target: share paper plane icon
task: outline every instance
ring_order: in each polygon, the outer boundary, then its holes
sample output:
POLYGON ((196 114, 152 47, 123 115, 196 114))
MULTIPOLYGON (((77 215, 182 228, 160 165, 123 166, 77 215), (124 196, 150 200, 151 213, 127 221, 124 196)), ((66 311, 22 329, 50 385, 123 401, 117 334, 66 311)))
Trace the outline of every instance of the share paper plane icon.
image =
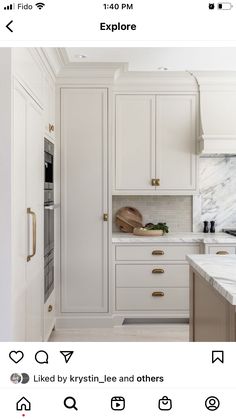
POLYGON ((74 352, 75 351, 60 351, 60 352, 64 357, 66 363, 68 363, 74 352))

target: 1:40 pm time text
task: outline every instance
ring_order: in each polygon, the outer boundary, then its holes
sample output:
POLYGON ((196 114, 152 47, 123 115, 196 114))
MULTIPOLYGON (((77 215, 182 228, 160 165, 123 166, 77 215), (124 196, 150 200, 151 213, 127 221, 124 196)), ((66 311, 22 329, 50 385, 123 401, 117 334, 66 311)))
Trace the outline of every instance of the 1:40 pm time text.
POLYGON ((134 6, 133 4, 121 3, 122 4, 116 3, 113 3, 109 4, 103 4, 104 9, 107 10, 133 10, 134 6))

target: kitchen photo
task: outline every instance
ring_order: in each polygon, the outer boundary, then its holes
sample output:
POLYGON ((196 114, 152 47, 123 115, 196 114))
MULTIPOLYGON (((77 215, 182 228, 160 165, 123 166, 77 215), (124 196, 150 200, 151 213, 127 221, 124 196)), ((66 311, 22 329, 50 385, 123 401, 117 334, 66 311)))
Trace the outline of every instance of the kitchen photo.
POLYGON ((0 122, 1 126, 0 177, 1 195, 0 222, 0 341, 25 342, 205 342, 236 341, 236 48, 207 47, 95 48, 78 46, 57 48, 0 48, 0 122))

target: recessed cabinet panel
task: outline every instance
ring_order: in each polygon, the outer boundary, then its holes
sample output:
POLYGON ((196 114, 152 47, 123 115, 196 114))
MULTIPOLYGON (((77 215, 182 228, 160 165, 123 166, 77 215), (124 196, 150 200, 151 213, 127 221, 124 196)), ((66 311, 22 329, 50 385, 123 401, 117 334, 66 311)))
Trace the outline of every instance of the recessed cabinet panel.
POLYGON ((156 175, 160 180, 160 184, 157 190, 176 191, 194 190, 196 186, 196 120, 195 97, 190 95, 165 95, 156 97, 156 175))
POLYGON ((107 245, 108 223, 103 220, 103 214, 107 212, 107 93, 106 89, 66 89, 62 90, 61 103, 61 249, 62 313, 89 313, 106 312, 108 308, 107 297, 107 245))
POLYGON ((116 113, 115 136, 115 170, 114 189, 117 191, 135 191, 140 192, 153 189, 151 182, 155 175, 155 122, 154 118, 155 96, 143 95, 116 95, 116 113))

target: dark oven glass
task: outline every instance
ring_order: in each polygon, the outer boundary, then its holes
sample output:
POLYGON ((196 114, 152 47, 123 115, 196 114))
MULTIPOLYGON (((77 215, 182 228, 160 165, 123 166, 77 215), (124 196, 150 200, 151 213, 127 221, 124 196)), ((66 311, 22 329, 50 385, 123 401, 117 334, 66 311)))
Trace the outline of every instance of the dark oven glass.
POLYGON ((47 206, 45 206, 44 211, 44 254, 45 256, 49 254, 54 248, 54 211, 52 206, 47 208, 47 206))
POLYGON ((53 155, 48 153, 49 152, 45 152, 45 184, 46 184, 48 188, 52 187, 53 183, 53 179, 54 175, 53 170, 53 155))

